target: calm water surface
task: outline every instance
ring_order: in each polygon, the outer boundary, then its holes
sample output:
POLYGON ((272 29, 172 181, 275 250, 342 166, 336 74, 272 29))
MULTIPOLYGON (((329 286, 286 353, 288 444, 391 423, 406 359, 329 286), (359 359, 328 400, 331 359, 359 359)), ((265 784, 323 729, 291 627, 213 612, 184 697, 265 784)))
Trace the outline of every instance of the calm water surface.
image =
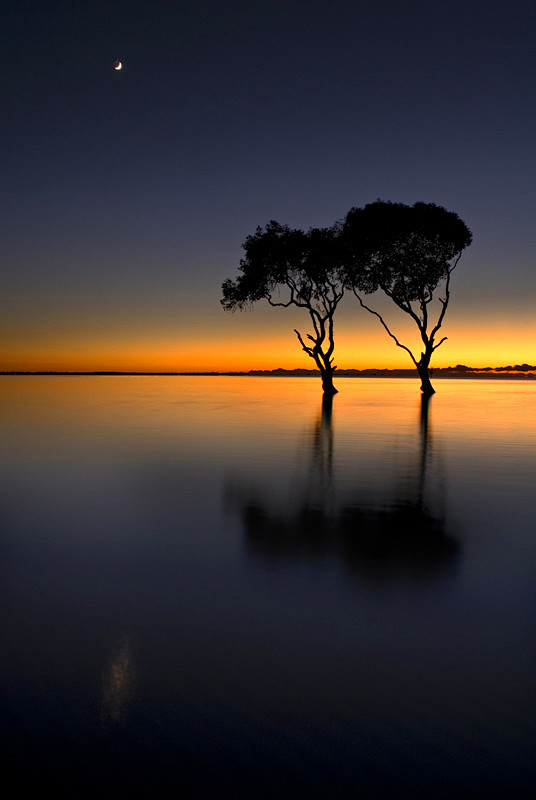
POLYGON ((536 384, 517 381, 438 381, 429 409, 421 409, 417 381, 341 379, 332 409, 322 409, 318 382, 314 379, 175 377, 0 377, 2 537, 2 752, 20 788, 52 789, 58 797, 86 797, 105 790, 118 797, 204 797, 208 792, 240 798, 349 798, 530 797, 536 776, 535 589, 536 384))

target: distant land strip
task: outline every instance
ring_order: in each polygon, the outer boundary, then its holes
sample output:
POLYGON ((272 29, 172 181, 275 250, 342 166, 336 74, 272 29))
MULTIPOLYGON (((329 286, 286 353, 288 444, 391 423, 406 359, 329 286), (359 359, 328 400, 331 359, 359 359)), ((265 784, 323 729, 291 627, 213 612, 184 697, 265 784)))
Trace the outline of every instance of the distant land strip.
MULTIPOLYGON (((279 368, 271 370, 260 370, 217 372, 151 372, 127 371, 0 371, 0 375, 71 376, 237 376, 270 377, 319 377, 319 371, 312 369, 288 369, 279 368)), ((532 380, 536 379, 536 365, 523 364, 498 367, 488 367, 478 368, 461 365, 451 367, 430 369, 430 375, 434 378, 500 378, 532 380)), ((371 368, 367 369, 336 369, 336 377, 361 378, 410 378, 417 377, 415 369, 390 369, 371 368)))

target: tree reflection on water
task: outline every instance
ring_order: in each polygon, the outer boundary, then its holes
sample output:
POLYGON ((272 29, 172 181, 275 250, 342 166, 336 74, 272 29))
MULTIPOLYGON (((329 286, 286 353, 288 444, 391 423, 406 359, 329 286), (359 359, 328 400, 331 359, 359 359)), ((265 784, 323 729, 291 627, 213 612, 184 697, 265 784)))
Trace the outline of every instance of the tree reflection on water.
POLYGON ((229 492, 230 505, 238 509, 243 523, 246 549, 251 556, 273 563, 302 559, 336 559, 348 573, 370 580, 382 581, 406 578, 417 581, 427 581, 451 572, 459 562, 460 544, 448 533, 444 514, 443 485, 440 462, 433 452, 430 416, 431 398, 422 396, 417 447, 412 463, 404 465, 388 490, 388 502, 376 502, 366 496, 363 485, 356 485, 353 496, 340 499, 333 468, 336 447, 334 442, 332 398, 324 398, 320 412, 308 436, 309 453, 305 479, 299 487, 291 508, 282 512, 262 487, 233 482, 229 492))

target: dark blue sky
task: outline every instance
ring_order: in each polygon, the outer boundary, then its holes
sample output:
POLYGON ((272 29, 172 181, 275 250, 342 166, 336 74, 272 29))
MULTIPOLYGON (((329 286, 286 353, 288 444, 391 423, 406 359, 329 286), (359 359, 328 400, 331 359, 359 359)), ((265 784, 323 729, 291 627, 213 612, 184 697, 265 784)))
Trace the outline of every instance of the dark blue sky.
MULTIPOLYGON (((270 308, 241 316, 226 316, 219 305, 221 281, 236 274, 244 237, 271 219, 299 227, 332 224, 353 206, 376 200, 435 202, 457 212, 473 231, 474 242, 459 265, 450 315, 453 350, 444 352, 446 362, 513 359, 536 361, 534 312, 536 235, 535 129, 536 5, 533 1, 493 2, 296 1, 222 2, 33 2, 4 0, 0 17, 2 109, 2 261, 3 267, 1 368, 70 364, 131 366, 136 351, 147 368, 151 353, 172 361, 175 369, 233 367, 246 336, 252 346, 286 348, 293 364, 308 366, 292 337, 293 319, 270 308), (116 58, 125 64, 119 73, 112 68, 116 58)), ((369 362, 376 334, 383 347, 385 334, 350 303, 341 315, 342 367, 369 362)), ((267 354, 256 360, 248 354, 249 366, 265 365, 267 354)))

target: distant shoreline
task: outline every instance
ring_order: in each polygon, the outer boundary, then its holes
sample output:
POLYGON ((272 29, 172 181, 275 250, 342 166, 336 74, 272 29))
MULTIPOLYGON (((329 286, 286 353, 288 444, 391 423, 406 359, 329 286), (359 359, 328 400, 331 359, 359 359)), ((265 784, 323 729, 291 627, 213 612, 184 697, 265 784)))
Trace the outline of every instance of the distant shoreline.
MULTIPOLYGON (((319 371, 299 368, 290 370, 279 368, 272 370, 260 370, 217 372, 153 372, 129 371, 0 371, 0 375, 5 376, 130 376, 177 377, 184 376, 219 377, 319 377, 319 371)), ((511 379, 536 380, 536 366, 523 364, 513 366, 476 368, 459 365, 455 367, 437 368, 430 371, 432 379, 450 378, 473 379, 511 379)), ((419 378, 415 369, 352 369, 341 369, 336 371, 335 378, 419 378)))

